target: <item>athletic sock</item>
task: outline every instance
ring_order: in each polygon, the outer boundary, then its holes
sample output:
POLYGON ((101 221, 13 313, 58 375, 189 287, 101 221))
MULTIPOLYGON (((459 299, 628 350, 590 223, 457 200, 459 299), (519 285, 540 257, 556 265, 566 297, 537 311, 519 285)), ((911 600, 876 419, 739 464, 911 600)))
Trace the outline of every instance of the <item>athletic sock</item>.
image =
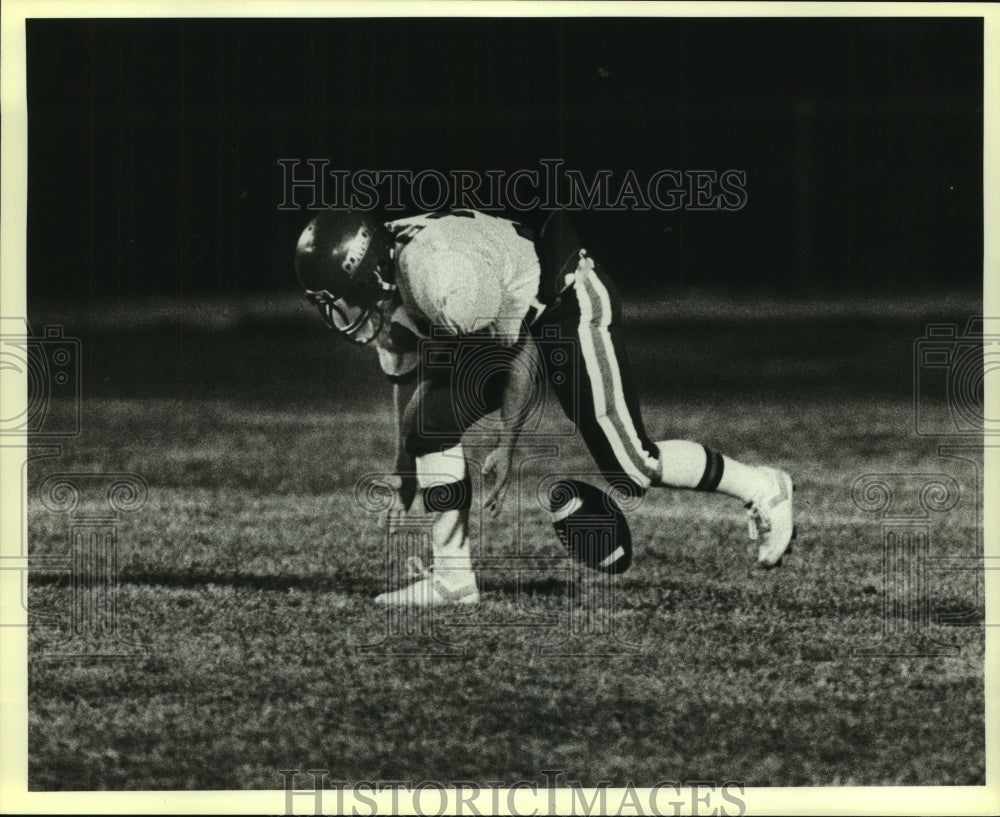
POLYGON ((715 490, 737 498, 746 503, 753 501, 768 484, 759 468, 745 464, 724 455, 720 455, 723 463, 721 477, 715 490))
POLYGON ((745 503, 752 501, 766 484, 759 469, 716 452, 701 444, 684 440, 670 440, 656 443, 660 452, 661 484, 676 488, 684 488, 710 492, 717 491, 737 498, 745 503))
POLYGON ((425 510, 432 514, 432 543, 434 575, 450 587, 463 586, 475 581, 468 539, 468 525, 471 500, 471 483, 465 466, 464 455, 459 445, 444 452, 416 457, 417 480, 422 490, 425 510))
POLYGON ((469 509, 462 509, 435 513, 432 529, 432 545, 434 557, 434 576, 452 587, 465 585, 474 579, 467 533, 469 509))
POLYGON ((698 487, 706 472, 708 450, 703 445, 685 440, 670 440, 656 443, 660 453, 660 483, 669 487, 694 489, 698 487))

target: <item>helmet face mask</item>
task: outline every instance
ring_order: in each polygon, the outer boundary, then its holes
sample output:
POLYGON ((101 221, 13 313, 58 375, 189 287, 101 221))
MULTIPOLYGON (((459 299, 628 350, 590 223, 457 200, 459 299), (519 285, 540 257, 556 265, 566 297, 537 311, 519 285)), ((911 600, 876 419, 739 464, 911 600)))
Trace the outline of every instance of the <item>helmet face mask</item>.
MULTIPOLYGON (((349 341, 362 345, 367 345, 376 339, 381 332, 384 324, 383 311, 379 302, 353 303, 342 297, 335 296, 326 290, 317 292, 306 290, 306 298, 318 308, 325 322, 340 335, 349 341)), ((361 293, 357 293, 358 298, 364 301, 369 301, 361 293)))
POLYGON ((394 242, 391 235, 381 222, 369 214, 350 211, 325 211, 313 219, 301 233, 296 249, 295 270, 308 300, 318 308, 325 322, 341 336, 354 343, 367 344, 375 340, 382 331, 389 302, 395 292, 393 258, 394 242))

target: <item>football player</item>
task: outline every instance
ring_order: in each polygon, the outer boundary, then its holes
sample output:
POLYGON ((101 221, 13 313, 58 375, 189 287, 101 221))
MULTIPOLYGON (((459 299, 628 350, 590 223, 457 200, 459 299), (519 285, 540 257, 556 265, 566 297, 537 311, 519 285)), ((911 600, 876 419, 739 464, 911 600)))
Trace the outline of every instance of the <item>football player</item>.
POLYGON ((741 500, 749 511, 751 536, 759 541, 757 564, 764 569, 780 564, 793 539, 792 480, 783 470, 747 465, 690 440, 651 441, 644 426, 625 354, 618 337, 620 305, 612 281, 584 248, 564 212, 551 214, 536 241, 515 222, 468 209, 409 217, 384 224, 364 212, 326 211, 313 218, 298 239, 295 263, 299 281, 327 324, 346 340, 373 346, 394 389, 397 436, 396 468, 403 506, 408 510, 420 487, 426 510, 432 514, 433 571, 413 584, 376 597, 379 604, 478 603, 479 592, 469 553, 467 532, 472 486, 462 448, 462 433, 488 413, 500 411, 500 440, 484 461, 485 508, 496 517, 506 497, 514 447, 528 414, 540 371, 575 425, 604 477, 615 487, 641 494, 652 486, 719 492, 741 500), (457 375, 453 355, 440 367, 417 366, 420 343, 443 339, 482 356, 481 376, 457 375), (545 341, 556 336, 580 351, 575 362, 566 360, 565 345, 545 341))

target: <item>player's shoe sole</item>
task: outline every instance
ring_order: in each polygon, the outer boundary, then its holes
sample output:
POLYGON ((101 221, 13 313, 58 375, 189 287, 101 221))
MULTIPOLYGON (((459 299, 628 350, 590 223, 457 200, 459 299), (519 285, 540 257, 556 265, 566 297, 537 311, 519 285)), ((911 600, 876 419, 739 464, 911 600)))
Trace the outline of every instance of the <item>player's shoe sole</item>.
POLYGON ((383 606, 401 606, 420 607, 454 605, 471 605, 479 603, 480 597, 474 578, 471 578, 469 583, 453 587, 447 585, 439 579, 430 576, 397 590, 381 594, 374 599, 375 604, 383 606))
POLYGON ((757 566, 767 570, 781 565, 785 555, 791 552, 791 543, 797 533, 793 517, 793 500, 794 486, 790 476, 782 470, 771 468, 761 468, 767 475, 770 484, 766 491, 747 506, 750 514, 750 539, 759 541, 757 566))

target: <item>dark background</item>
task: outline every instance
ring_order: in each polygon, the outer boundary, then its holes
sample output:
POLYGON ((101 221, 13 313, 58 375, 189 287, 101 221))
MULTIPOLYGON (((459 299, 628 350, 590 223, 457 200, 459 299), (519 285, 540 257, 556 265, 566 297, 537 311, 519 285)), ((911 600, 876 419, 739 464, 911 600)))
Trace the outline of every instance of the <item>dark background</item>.
POLYGON ((308 212, 278 212, 283 190, 279 158, 327 158, 336 169, 538 169, 539 158, 559 158, 588 175, 600 167, 645 178, 658 168, 746 170, 748 204, 738 212, 581 213, 576 217, 587 241, 626 290, 699 288, 797 295, 878 292, 913 294, 982 286, 982 21, 954 19, 779 19, 31 20, 27 28, 29 131, 29 299, 72 300, 155 293, 171 296, 293 289, 291 253, 308 212))

